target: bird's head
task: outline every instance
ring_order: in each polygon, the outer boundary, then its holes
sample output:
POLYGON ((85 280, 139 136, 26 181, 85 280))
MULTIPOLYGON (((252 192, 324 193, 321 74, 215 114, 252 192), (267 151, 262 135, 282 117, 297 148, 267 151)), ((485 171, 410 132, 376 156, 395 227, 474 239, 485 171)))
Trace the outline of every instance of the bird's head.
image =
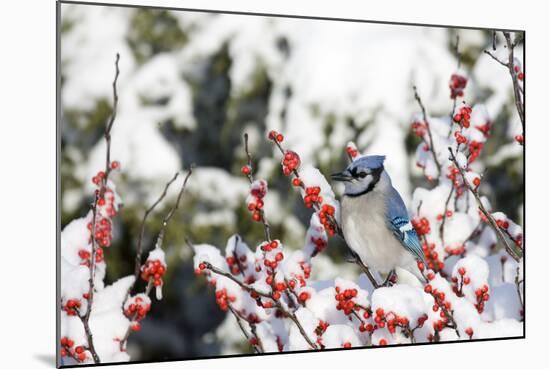
POLYGON ((348 165, 348 166, 343 172, 332 174, 331 178, 336 181, 344 182, 345 186, 345 195, 354 197, 365 194, 373 190, 380 180, 381 175, 384 170, 384 164, 385 156, 375 155, 361 157, 348 165))

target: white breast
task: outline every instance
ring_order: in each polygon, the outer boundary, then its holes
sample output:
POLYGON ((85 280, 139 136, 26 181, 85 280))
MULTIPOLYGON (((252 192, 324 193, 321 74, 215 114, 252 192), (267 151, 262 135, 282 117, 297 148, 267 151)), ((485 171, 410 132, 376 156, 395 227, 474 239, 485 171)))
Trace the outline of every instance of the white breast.
POLYGON ((409 265, 414 262, 414 258, 400 243, 391 231, 387 228, 385 214, 386 208, 384 199, 381 193, 375 190, 365 195, 357 197, 352 197, 344 196, 341 205, 342 227, 346 241, 352 250, 354 250, 365 264, 379 272, 387 273, 396 267, 401 266, 409 265))

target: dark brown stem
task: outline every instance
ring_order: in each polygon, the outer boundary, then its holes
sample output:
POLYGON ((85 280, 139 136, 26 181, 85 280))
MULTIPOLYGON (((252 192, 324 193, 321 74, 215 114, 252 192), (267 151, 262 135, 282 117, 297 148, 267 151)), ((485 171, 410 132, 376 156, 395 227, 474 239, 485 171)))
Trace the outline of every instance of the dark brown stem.
MULTIPOLYGON (((523 98, 523 89, 518 81, 517 74, 514 69, 514 49, 517 45, 523 41, 523 35, 521 34, 513 41, 511 40, 511 36, 509 32, 503 32, 504 37, 506 42, 506 46, 508 50, 508 58, 507 63, 499 59, 493 54, 489 50, 484 50, 484 53, 490 56, 490 57, 501 65, 507 68, 511 77, 513 86, 514 97, 516 108, 522 124, 523 131, 525 131, 525 118, 523 98)), ((497 48, 493 46, 493 51, 497 48)))
POLYGON ((145 232, 145 227, 146 221, 149 215, 156 207, 165 197, 170 186, 176 180, 180 173, 175 173, 172 179, 168 182, 166 184, 163 191, 157 200, 145 211, 140 227, 140 232, 137 243, 135 260, 134 273, 135 280, 132 288, 135 284, 135 282, 139 279, 141 267, 141 259, 143 246, 142 245, 145 232))
POLYGON ((120 56, 118 52, 116 55, 115 68, 116 70, 114 79, 112 83, 113 97, 113 111, 109 121, 105 127, 104 136, 107 145, 106 152, 106 163, 104 183, 107 183, 107 179, 109 174, 111 170, 110 151, 111 145, 111 131, 115 120, 117 115, 118 99, 117 86, 117 82, 119 74, 119 62, 120 56))
POLYGON ((441 166, 437 157, 437 155, 434 147, 433 138, 425 107, 418 93, 416 86, 413 86, 414 96, 421 110, 424 122, 425 122, 429 140, 429 147, 431 152, 438 171, 438 178, 441 173, 441 166))
POLYGON ((500 228, 497 224, 493 216, 487 211, 482 202, 477 189, 471 187, 465 176, 464 169, 459 165, 457 160, 451 148, 449 146, 450 157, 453 162, 458 169, 462 177, 464 184, 474 196, 477 202, 479 210, 482 212, 489 222, 490 225, 496 233, 498 238, 503 244, 508 254, 517 262, 519 262, 523 256, 521 251, 511 246, 507 241, 505 236, 500 228))
POLYGON ((259 337, 257 336, 255 324, 250 322, 248 319, 241 314, 229 303, 228 306, 229 311, 233 314, 236 320, 241 331, 245 337, 250 344, 250 337, 243 324, 242 325, 242 320, 247 322, 251 330, 252 334, 258 343, 257 345, 251 344, 254 349, 257 353, 263 353, 264 351, 263 345, 259 337))
POLYGON ((508 67, 512 80, 516 107, 522 124, 523 130, 525 130, 524 114, 524 110, 523 101, 521 94, 521 89, 520 85, 518 81, 517 74, 514 69, 514 49, 517 44, 522 39, 519 39, 514 42, 511 41, 510 33, 506 32, 503 32, 504 37, 505 37, 508 49, 508 67))
POLYGON ((516 289, 518 296, 522 309, 524 308, 524 305, 522 297, 521 292, 520 284, 523 283, 523 279, 520 280, 520 269, 518 266, 516 270, 516 275, 515 279, 516 289))
POLYGON ((440 236, 442 243, 443 246, 445 246, 444 232, 445 228, 445 224, 447 216, 448 205, 451 199, 452 195, 454 191, 454 187, 452 183, 451 184, 451 189, 447 198, 445 204, 442 221, 439 230, 440 236))
MULTIPOLYGON (((245 132, 244 137, 245 150, 247 157, 247 164, 250 169, 250 173, 246 174, 246 175, 251 185, 254 181, 252 167, 252 158, 248 146, 248 134, 245 132)), ((264 234, 266 242, 271 242, 270 227, 266 217, 265 212, 263 208, 256 210, 260 212, 261 216, 261 220, 264 228, 264 234)))
POLYGON ((101 181, 100 189, 96 191, 92 208, 91 248, 92 248, 90 264, 90 271, 89 286, 87 302, 87 308, 84 316, 79 316, 83 324, 88 343, 88 347, 93 359, 96 364, 100 363, 100 359, 95 349, 92 332, 89 326, 89 321, 93 307, 94 289, 94 281, 96 265, 97 243, 95 238, 95 234, 97 218, 97 208, 99 198, 103 197, 107 187, 108 179, 111 169, 110 153, 111 141, 111 137, 110 133, 116 118, 118 102, 117 83, 119 72, 119 61, 120 57, 117 52, 115 62, 115 76, 112 83, 113 95, 113 111, 109 121, 106 125, 104 133, 104 137, 106 142, 106 152, 105 173, 101 181))
MULTIPOLYGON (((125 350, 126 343, 132 331, 131 327, 134 322, 136 322, 137 315, 138 315, 136 311, 130 318, 130 324, 124 336, 120 341, 119 345, 119 349, 122 351, 125 350)), ((145 289, 144 294, 148 297, 152 289, 153 285, 152 279, 150 279, 145 289)))

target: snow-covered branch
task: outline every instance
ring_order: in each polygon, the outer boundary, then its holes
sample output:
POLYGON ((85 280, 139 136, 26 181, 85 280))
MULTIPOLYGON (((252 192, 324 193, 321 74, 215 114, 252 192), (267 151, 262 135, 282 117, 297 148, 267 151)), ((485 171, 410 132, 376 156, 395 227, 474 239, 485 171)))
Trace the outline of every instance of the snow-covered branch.
POLYGON ((151 306, 150 292, 155 288, 157 300, 161 300, 162 279, 167 267, 164 254, 161 247, 166 226, 177 209, 189 178, 192 173, 192 167, 188 172, 179 192, 175 203, 164 218, 154 251, 149 252, 146 262, 142 264, 141 257, 145 222, 152 211, 165 197, 169 187, 177 178, 177 174, 167 183, 163 192, 157 201, 146 210, 137 243, 135 274, 120 279, 109 286, 103 285, 107 266, 104 259, 105 252, 111 245, 113 234, 113 218, 117 216, 121 208, 121 200, 109 175, 120 168, 120 162, 111 160, 111 131, 115 122, 118 101, 117 84, 119 73, 119 55, 117 54, 115 64, 116 73, 113 83, 113 112, 106 126, 103 137, 106 142, 106 167, 104 171, 100 171, 91 179, 95 186, 94 200, 88 213, 85 217, 73 220, 63 230, 61 236, 61 327, 60 351, 62 362, 69 359, 73 361, 68 363, 97 363, 129 360, 126 350, 126 343, 130 333, 140 329, 140 320, 144 319, 151 306), (145 291, 131 296, 130 293, 139 277, 147 282, 145 291))

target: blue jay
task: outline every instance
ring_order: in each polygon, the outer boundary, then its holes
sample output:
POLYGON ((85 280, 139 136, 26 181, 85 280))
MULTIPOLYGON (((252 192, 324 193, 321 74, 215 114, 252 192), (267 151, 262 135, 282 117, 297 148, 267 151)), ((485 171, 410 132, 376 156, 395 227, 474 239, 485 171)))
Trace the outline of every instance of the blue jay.
POLYGON ((349 246, 366 265, 377 271, 388 275, 388 279, 396 268, 402 268, 412 273, 421 281, 426 281, 418 267, 417 261, 425 261, 424 254, 416 232, 409 219, 407 210, 401 197, 392 185, 390 177, 384 169, 385 156, 372 155, 360 158, 352 162, 343 172, 331 175, 333 180, 344 182, 345 190, 341 203, 341 224, 345 239, 349 246))

